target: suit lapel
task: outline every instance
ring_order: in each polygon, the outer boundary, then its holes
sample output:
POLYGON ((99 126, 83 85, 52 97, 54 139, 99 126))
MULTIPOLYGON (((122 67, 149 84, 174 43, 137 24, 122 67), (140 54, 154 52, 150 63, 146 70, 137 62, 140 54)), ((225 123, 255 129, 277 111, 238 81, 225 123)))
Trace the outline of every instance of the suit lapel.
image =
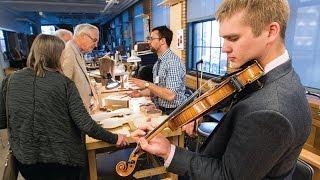
POLYGON ((86 69, 84 59, 83 53, 81 53, 79 49, 75 43, 75 42, 71 41, 73 42, 70 42, 72 46, 71 46, 74 52, 75 52, 76 62, 75 62, 79 67, 81 71, 80 73, 84 73, 83 74, 85 77, 90 88, 91 94, 93 94, 93 89, 92 89, 90 81, 88 76, 86 72, 87 72, 86 69))
POLYGON ((86 68, 84 64, 85 64, 84 59, 83 53, 80 52, 79 48, 77 48, 75 43, 73 42, 69 42, 73 44, 72 45, 71 48, 72 46, 74 53, 75 51, 76 59, 77 63, 76 61, 77 67, 78 65, 80 69, 83 73, 89 84, 90 84, 89 78, 86 73, 86 68))
POLYGON ((75 43, 74 42, 70 42, 72 43, 72 46, 71 46, 74 52, 75 52, 76 58, 76 62, 77 60, 76 64, 82 69, 82 71, 86 72, 86 71, 83 66, 84 57, 82 53, 80 52, 79 48, 77 48, 75 43))

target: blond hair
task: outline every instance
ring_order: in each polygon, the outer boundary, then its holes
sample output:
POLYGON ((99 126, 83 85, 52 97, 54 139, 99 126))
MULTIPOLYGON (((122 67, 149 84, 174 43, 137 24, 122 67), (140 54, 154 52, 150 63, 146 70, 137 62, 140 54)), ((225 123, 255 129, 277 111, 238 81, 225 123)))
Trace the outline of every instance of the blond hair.
POLYGON ((271 22, 275 22, 279 23, 280 27, 280 34, 283 39, 285 38, 285 33, 290 11, 289 5, 287 0, 224 0, 216 13, 217 21, 223 21, 228 18, 229 18, 237 13, 244 11, 243 23, 250 26, 254 35, 259 36, 267 24, 268 26, 271 22))
POLYGON ((35 39, 31 47, 29 55, 27 61, 27 67, 31 68, 32 69, 36 72, 37 76, 43 77, 44 75, 44 70, 47 69, 52 69, 56 70, 61 71, 61 64, 60 59, 63 49, 64 51, 65 44, 61 39, 55 36, 51 35, 39 34, 35 39))

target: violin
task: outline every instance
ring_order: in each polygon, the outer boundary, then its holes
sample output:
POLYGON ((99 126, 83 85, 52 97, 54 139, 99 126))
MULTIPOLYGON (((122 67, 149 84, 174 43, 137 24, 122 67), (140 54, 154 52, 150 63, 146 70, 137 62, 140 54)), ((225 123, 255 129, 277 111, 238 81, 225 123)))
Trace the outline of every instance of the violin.
MULTIPOLYGON (((146 135, 146 140, 149 141, 163 130, 164 128, 169 127, 172 131, 176 130, 186 124, 199 118, 199 117, 204 115, 208 112, 214 110, 225 100, 233 95, 242 91, 247 85, 252 83, 259 79, 264 73, 263 69, 257 61, 253 61, 251 65, 227 78, 222 82, 215 88, 211 89, 194 100, 193 101, 194 97, 201 91, 198 90, 194 93, 181 105, 177 108, 157 127, 146 135), (194 101, 191 103, 189 102, 194 101)), ((121 160, 116 166, 116 171, 119 175, 123 177, 128 176, 134 171, 137 161, 140 156, 145 153, 137 143, 136 147, 132 152, 127 162, 121 160)))

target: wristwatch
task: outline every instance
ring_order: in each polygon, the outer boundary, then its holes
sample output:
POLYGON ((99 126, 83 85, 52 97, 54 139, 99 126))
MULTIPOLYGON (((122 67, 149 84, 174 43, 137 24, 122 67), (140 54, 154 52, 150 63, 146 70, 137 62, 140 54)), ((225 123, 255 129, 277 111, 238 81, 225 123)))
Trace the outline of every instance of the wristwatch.
POLYGON ((148 88, 150 84, 147 82, 145 84, 145 88, 148 88))

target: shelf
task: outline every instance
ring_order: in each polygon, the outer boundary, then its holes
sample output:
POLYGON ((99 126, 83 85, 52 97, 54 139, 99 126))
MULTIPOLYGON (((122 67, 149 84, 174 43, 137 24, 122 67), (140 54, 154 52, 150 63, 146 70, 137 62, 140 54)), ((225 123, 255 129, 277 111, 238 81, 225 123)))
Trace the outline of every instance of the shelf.
POLYGON ((184 0, 163 0, 162 2, 157 5, 160 6, 172 6, 179 3, 183 1, 184 0))

